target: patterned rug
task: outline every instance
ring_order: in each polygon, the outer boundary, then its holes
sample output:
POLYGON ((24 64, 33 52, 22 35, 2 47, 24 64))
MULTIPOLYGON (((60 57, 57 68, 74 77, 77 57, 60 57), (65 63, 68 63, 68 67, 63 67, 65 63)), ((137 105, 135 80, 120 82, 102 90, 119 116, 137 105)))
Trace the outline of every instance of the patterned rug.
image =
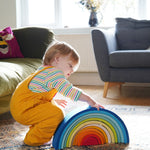
MULTIPOLYGON (((128 129, 130 139, 130 143, 129 145, 119 144, 109 144, 93 146, 87 146, 79 147, 75 146, 70 148, 66 148, 63 150, 146 150, 150 149, 150 127, 149 129, 150 121, 150 107, 146 106, 138 106, 118 105, 106 105, 105 108, 112 111, 122 118, 125 124, 128 129)), ((29 128, 18 123, 12 118, 10 112, 3 114, 0 117, 0 150, 37 150, 54 150, 54 148, 49 145, 47 145, 35 147, 28 146, 23 143, 23 140, 25 135, 29 128)), ((77 107, 81 106, 83 104, 77 103, 79 104, 75 104, 74 108, 77 107)), ((68 108, 64 111, 66 112, 71 111, 69 110, 73 108, 68 108)))

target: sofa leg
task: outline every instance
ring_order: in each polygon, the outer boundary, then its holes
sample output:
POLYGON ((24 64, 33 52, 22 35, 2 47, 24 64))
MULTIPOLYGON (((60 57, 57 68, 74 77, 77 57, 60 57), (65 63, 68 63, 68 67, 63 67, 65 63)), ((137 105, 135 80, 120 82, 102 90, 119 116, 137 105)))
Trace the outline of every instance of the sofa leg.
POLYGON ((106 98, 108 89, 109 87, 109 82, 105 82, 104 85, 103 97, 106 98))
POLYGON ((120 90, 121 89, 121 85, 125 83, 123 82, 105 82, 104 85, 103 97, 106 98, 109 86, 110 87, 119 85, 120 90))

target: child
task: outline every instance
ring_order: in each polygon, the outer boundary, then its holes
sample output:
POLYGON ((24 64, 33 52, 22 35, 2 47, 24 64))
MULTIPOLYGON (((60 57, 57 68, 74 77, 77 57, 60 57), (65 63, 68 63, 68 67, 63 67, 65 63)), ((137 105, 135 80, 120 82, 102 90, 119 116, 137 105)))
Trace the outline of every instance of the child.
MULTIPOLYGON (((36 72, 32 74, 18 85, 12 97, 10 105, 10 109, 13 116, 15 120, 24 125, 30 125, 29 130, 24 140, 24 143, 31 146, 37 146, 42 145, 50 140, 54 134, 58 126, 64 117, 62 110, 56 105, 52 101, 53 98, 57 92, 58 92, 67 97, 75 101, 80 100, 86 102, 93 107, 95 107, 99 110, 102 106, 94 101, 91 97, 84 93, 80 90, 74 87, 67 79, 77 68, 79 64, 79 56, 75 50, 69 45, 65 43, 61 42, 57 42, 47 49, 44 55, 43 60, 43 64, 36 72)), ((57 104, 62 106, 66 106, 67 101, 63 100, 55 100, 57 104)))

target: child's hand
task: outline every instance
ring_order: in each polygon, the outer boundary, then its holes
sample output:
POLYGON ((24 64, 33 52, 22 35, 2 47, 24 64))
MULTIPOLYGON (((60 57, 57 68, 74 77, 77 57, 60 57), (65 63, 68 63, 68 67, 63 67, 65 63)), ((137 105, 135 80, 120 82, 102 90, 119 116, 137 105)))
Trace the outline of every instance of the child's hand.
POLYGON ((79 98, 80 101, 85 101, 92 107, 98 108, 96 109, 99 110, 101 108, 105 109, 104 108, 104 107, 98 103, 96 101, 86 94, 82 92, 79 98))
POLYGON ((67 103, 67 101, 65 100, 55 99, 54 101, 59 105, 63 107, 64 109, 66 107, 67 103))
POLYGON ((97 103, 96 103, 93 105, 91 106, 97 108, 98 111, 101 107, 103 109, 105 108, 101 105, 97 103))

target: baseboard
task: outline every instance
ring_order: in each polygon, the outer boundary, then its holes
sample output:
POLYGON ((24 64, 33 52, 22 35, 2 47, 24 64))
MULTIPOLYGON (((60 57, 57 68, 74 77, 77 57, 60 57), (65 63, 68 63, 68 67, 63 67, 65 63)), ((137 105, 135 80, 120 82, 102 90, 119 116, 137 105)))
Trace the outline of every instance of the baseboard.
MULTIPOLYGON (((69 81, 74 85, 96 85, 103 86, 104 84, 104 83, 100 78, 98 73, 96 72, 76 72, 69 77, 69 81)), ((150 87, 150 83, 127 83, 123 84, 123 86, 137 86, 150 87)))
POLYGON ((137 86, 150 87, 150 83, 125 83, 124 86, 137 86))

